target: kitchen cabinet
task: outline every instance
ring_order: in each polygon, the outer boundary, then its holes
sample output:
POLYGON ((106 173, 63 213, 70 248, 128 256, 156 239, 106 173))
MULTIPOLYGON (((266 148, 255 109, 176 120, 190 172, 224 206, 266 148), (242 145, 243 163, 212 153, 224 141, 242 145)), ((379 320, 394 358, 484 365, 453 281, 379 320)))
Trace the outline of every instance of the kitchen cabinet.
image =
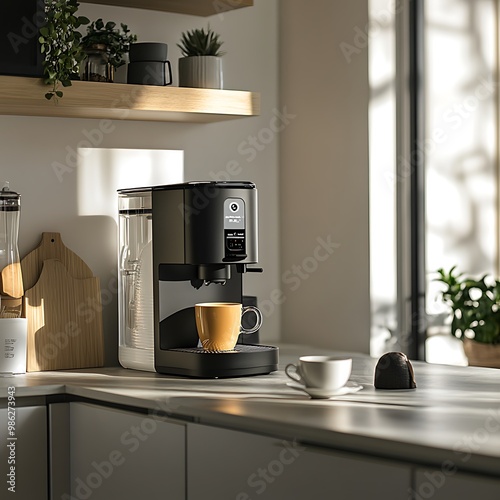
MULTIPOLYGON (((30 466, 29 485, 43 492, 48 489, 37 485, 39 470, 46 471, 43 456, 50 455, 50 500, 76 500, 91 492, 89 499, 144 498, 224 500, 229 499, 366 499, 500 499, 500 434, 494 430, 498 420, 500 371, 482 368, 441 366, 414 362, 419 388, 412 392, 376 391, 366 381, 372 376, 376 361, 366 355, 353 355, 353 380, 366 384, 364 390, 350 396, 329 401, 311 400, 286 385, 288 380, 283 371, 264 376, 213 380, 179 378, 113 367, 72 371, 30 373, 0 380, 0 439, 5 440, 6 407, 11 385, 16 384, 16 403, 36 418, 38 433, 23 426, 19 447, 28 445, 29 455, 23 451, 23 458, 37 457, 36 465, 30 466), (148 414, 160 408, 169 418, 151 422, 148 414), (49 425, 49 450, 46 445, 45 412, 49 425), (29 409, 48 402, 48 408, 29 409), (77 495, 75 485, 84 483, 77 495)), ((280 346, 282 365, 293 362, 304 349, 293 346, 280 346)), ((2 449, 0 465, 6 461, 2 449)))
POLYGON ((70 485, 70 432, 70 403, 53 403, 48 405, 49 435, 49 466, 50 500, 62 500, 67 499, 68 492, 71 490, 70 485))
POLYGON ((207 16, 254 5, 252 0, 84 0, 84 3, 100 4, 145 9, 203 16, 207 16))
POLYGON ((0 473, 1 477, 0 498, 12 498, 16 500, 48 500, 47 463, 47 427, 46 408, 42 406, 14 406, 14 410, 0 407, 0 473), (13 431, 8 424, 15 423, 13 431))
POLYGON ((112 498, 160 500, 168 499, 172 500, 185 499, 185 425, 155 418, 150 415, 84 403, 70 403, 69 414, 70 494, 61 498, 90 498, 94 500, 108 500, 112 498))
POLYGON ((434 500, 455 500, 458 498, 470 499, 475 498, 483 500, 498 500, 500 497, 500 479, 496 479, 467 474, 455 471, 453 462, 449 461, 449 467, 444 462, 440 469, 417 469, 415 475, 415 486, 411 499, 418 500, 430 498, 434 500))
POLYGON ((352 454, 313 447, 293 441, 273 438, 242 432, 188 423, 187 428, 188 500, 225 499, 248 500, 257 498, 273 500, 288 498, 313 500, 317 499, 336 498, 357 500, 361 498, 382 498, 386 500, 407 498, 412 470, 407 466, 352 454))

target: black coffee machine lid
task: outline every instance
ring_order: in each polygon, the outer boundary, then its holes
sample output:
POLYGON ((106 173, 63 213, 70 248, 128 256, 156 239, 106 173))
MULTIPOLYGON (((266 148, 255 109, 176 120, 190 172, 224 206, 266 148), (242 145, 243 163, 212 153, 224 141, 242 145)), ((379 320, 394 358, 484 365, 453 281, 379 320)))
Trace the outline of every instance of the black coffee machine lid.
POLYGON ((207 188, 230 189, 256 189, 255 183, 248 181, 192 181, 190 182, 165 185, 153 186, 138 188, 119 189, 118 193, 128 193, 150 191, 175 190, 180 189, 194 189, 207 188))

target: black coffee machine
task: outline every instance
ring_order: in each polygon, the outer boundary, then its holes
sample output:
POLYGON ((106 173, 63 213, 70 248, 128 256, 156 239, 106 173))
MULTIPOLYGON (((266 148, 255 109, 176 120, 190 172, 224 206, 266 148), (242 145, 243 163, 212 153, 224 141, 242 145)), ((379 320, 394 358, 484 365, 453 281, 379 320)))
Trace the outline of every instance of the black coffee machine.
POLYGON ((247 305, 242 289, 242 279, 245 272, 262 272, 262 269, 248 266, 257 263, 258 255, 257 206, 257 189, 252 182, 189 182, 189 183, 123 190, 119 190, 120 240, 120 298, 119 302, 120 330, 119 358, 121 364, 128 368, 152 370, 165 374, 211 378, 265 374, 277 370, 278 347, 259 345, 258 334, 241 335, 234 350, 225 352, 207 352, 200 346, 195 321, 194 304, 204 302, 237 302, 247 305))

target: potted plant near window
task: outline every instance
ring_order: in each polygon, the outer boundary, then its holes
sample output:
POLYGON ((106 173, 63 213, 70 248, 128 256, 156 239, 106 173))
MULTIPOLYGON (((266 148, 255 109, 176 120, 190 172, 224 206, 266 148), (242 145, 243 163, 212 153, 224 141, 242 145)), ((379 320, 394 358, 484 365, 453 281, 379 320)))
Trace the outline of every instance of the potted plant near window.
POLYGON ((125 64, 125 55, 129 50, 131 44, 137 41, 137 35, 131 34, 127 25, 121 23, 121 29, 117 27, 116 23, 111 21, 105 22, 100 18, 87 26, 87 34, 83 37, 81 43, 86 56, 82 64, 81 75, 82 80, 105 82, 114 82, 114 70, 125 64))
POLYGON ((451 334, 462 340, 465 353, 468 359, 469 365, 500 368, 500 281, 484 276, 478 280, 467 277, 456 273, 454 266, 450 271, 438 270, 439 277, 437 281, 443 282, 446 286, 442 293, 442 300, 452 309, 451 334))
POLYGON ((196 29, 182 33, 180 43, 176 45, 181 49, 183 57, 179 59, 179 86, 184 87, 214 88, 219 89, 223 88, 223 80, 222 61, 221 57, 225 54, 220 49, 223 43, 219 40, 220 36, 212 31, 208 25, 206 32, 204 29, 196 29))

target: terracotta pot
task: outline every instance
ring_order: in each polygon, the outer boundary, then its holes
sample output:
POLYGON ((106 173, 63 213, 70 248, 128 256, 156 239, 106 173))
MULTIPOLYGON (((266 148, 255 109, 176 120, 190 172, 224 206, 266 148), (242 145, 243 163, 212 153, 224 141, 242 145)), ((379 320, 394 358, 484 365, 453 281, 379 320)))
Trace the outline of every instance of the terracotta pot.
POLYGON ((463 342, 464 351, 468 359, 469 366, 478 366, 485 367, 500 368, 500 344, 488 344, 477 342, 473 340, 465 338, 463 342))

